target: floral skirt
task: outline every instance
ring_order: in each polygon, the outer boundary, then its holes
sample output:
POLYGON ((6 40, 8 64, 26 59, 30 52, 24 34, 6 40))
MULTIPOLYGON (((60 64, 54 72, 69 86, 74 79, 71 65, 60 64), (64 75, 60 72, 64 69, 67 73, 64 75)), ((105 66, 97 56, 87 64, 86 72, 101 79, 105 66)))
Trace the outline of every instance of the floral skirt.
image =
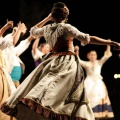
MULTIPOLYGON (((16 107, 20 102, 30 109, 41 115, 42 115, 49 119, 54 120, 94 120, 94 115, 87 98, 84 86, 84 74, 82 69, 78 61, 78 60, 77 56, 73 55, 63 55, 61 56, 54 56, 44 61, 33 70, 17 89, 15 93, 11 95, 7 101, 1 106, 1 110, 5 113, 11 116, 15 116, 18 114, 17 111, 17 107, 16 107)), ((33 118, 31 113, 31 120, 33 118)))

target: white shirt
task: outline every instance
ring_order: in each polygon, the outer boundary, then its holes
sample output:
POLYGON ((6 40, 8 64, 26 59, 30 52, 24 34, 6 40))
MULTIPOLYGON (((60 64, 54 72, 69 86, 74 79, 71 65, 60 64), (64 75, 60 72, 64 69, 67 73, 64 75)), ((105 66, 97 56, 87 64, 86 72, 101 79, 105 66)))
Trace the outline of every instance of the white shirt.
POLYGON ((3 50, 3 51, 7 65, 8 71, 10 74, 14 66, 20 66, 21 65, 24 73, 25 68, 25 65, 24 64, 19 57, 29 46, 31 42, 27 39, 23 40, 16 46, 13 45, 13 38, 11 34, 9 34, 5 36, 4 39, 5 39, 7 44, 7 48, 3 50))
POLYGON ((36 53, 33 52, 33 50, 31 51, 33 59, 34 59, 34 61, 38 60, 40 58, 41 60, 43 55, 44 55, 37 47, 36 49, 36 53))
POLYGON ((73 26, 69 24, 63 23, 52 23, 54 24, 49 24, 45 26, 44 26, 41 28, 37 28, 36 26, 31 28, 30 33, 32 35, 36 37, 39 37, 44 36, 44 37, 46 41, 50 46, 52 48, 53 48, 57 40, 57 38, 62 36, 65 40, 68 40, 72 38, 74 39, 74 38, 80 41, 83 46, 89 43, 90 41, 90 39, 89 34, 86 34, 80 31, 76 28, 73 26))

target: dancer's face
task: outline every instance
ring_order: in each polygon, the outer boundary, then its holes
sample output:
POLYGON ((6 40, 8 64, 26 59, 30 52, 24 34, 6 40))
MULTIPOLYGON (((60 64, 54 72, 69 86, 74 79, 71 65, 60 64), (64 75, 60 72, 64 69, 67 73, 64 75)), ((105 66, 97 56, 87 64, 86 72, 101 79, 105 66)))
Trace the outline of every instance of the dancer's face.
POLYGON ((88 59, 93 62, 97 59, 97 55, 96 51, 90 51, 87 56, 88 59))

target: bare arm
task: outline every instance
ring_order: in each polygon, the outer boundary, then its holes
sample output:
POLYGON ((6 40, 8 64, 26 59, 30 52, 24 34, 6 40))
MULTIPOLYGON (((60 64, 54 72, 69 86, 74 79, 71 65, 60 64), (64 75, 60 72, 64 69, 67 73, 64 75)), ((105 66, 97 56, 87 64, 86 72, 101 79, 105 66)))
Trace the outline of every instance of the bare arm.
POLYGON ((79 46, 77 44, 74 48, 74 52, 79 56, 79 46))
POLYGON ((33 54, 36 54, 36 50, 38 46, 40 38, 36 38, 36 39, 33 44, 32 48, 33 52, 33 54))
POLYGON ((34 37, 30 35, 28 38, 28 41, 32 42, 30 41, 34 40, 34 37))
MULTIPOLYGON (((103 56, 99 61, 102 66, 112 55, 111 48, 111 46, 109 45, 106 46, 106 51, 105 51, 103 56)), ((112 40, 107 40, 110 41, 112 40)))
POLYGON ((119 50, 120 48, 120 43, 114 41, 108 40, 103 39, 95 36, 90 36, 90 44, 103 45, 112 45, 118 47, 119 50))
POLYGON ((41 27, 46 24, 46 23, 52 19, 51 12, 49 15, 37 24, 35 25, 40 28, 41 27))
POLYGON ((27 49, 31 43, 31 41, 34 39, 31 35, 29 36, 24 40, 20 41, 20 43, 16 46, 14 47, 14 51, 18 57, 19 56, 26 50, 27 50, 27 49))
POLYGON ((0 30, 0 36, 2 36, 5 32, 6 30, 13 27, 13 21, 7 21, 7 22, 0 30))
POLYGON ((19 22, 18 27, 14 35, 13 36, 13 43, 15 46, 18 41, 23 30, 23 29, 27 30, 27 29, 24 23, 19 22))
MULTIPOLYGON (((106 46, 106 51, 105 51, 107 56, 111 56, 112 54, 111 50, 111 46, 109 45, 106 46)), ((107 40, 110 41, 112 40, 107 40)))

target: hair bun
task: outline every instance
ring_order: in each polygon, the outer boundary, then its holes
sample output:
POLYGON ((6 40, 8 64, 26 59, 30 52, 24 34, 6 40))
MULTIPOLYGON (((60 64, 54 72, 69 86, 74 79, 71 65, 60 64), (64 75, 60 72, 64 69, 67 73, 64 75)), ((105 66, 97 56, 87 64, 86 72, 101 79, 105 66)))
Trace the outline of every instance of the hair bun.
POLYGON ((65 4, 61 2, 56 2, 58 3, 54 3, 54 7, 57 7, 64 8, 64 6, 67 6, 65 4))
POLYGON ((58 3, 54 3, 53 8, 51 10, 52 16, 55 22, 59 23, 60 22, 63 20, 65 20, 67 22, 68 17, 69 13, 69 10, 66 5, 62 2, 56 2, 58 3))

